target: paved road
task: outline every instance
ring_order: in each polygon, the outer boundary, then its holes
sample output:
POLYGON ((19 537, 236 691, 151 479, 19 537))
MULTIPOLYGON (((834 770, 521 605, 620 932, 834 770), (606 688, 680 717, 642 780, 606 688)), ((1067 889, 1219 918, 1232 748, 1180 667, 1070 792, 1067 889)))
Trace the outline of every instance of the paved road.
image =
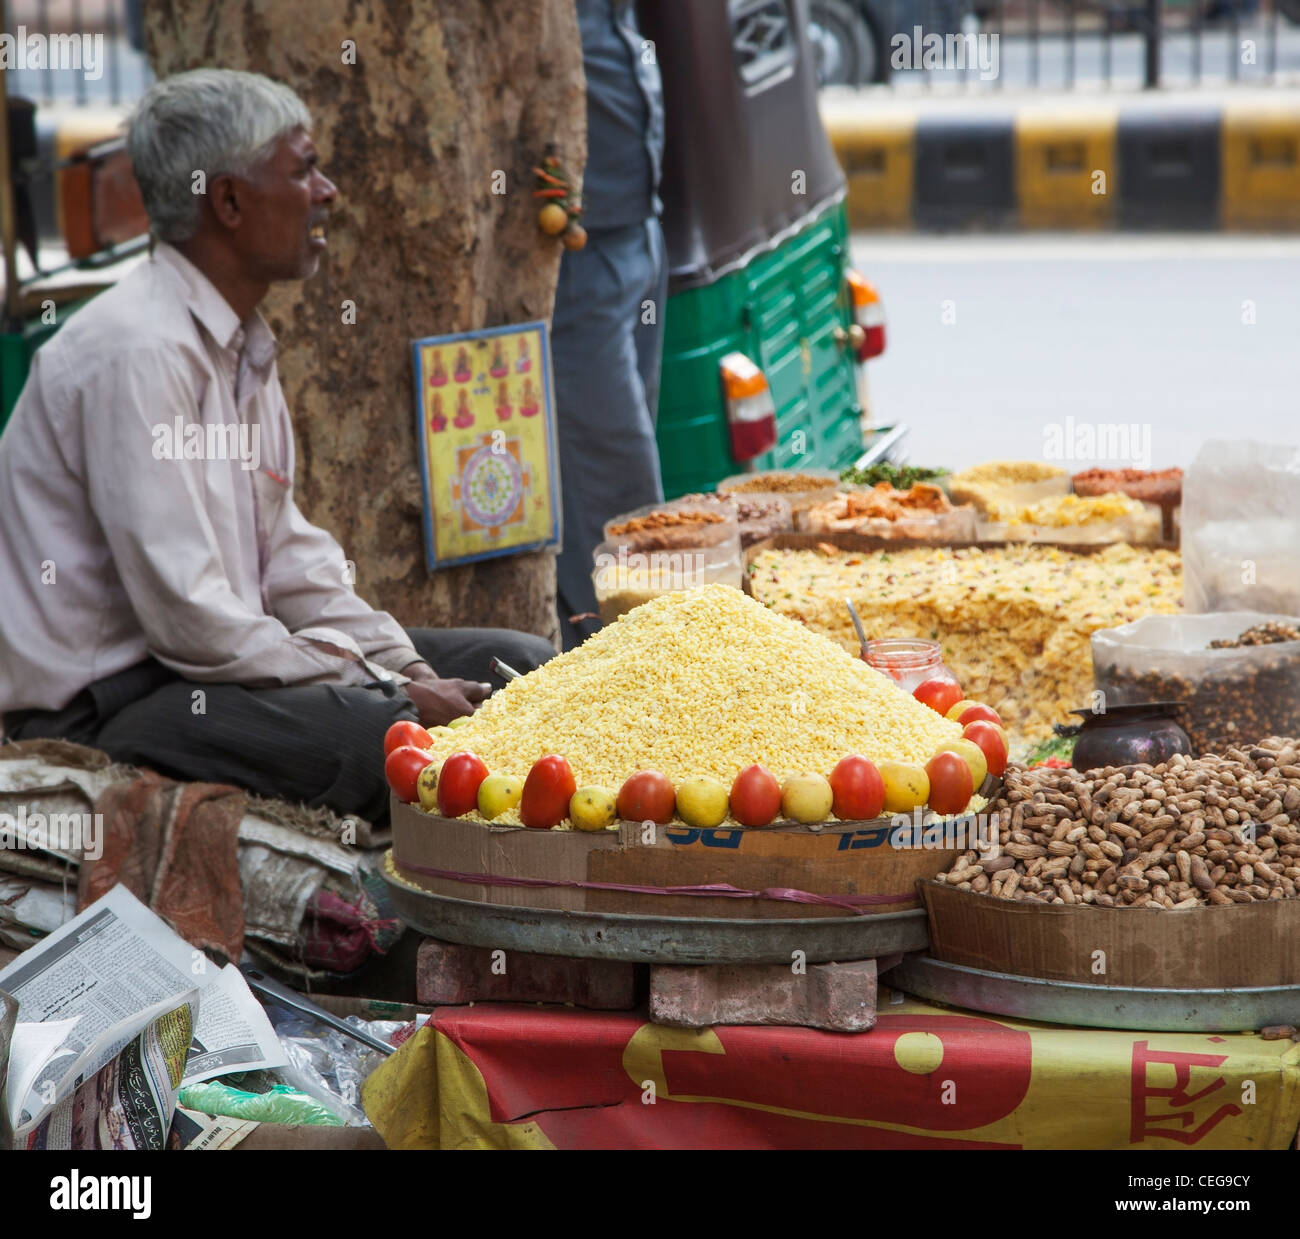
POLYGON ((879 287, 888 315, 887 353, 869 370, 876 422, 903 420, 911 423, 910 456, 914 462, 962 467, 986 459, 1040 457, 1054 427, 1100 423, 1149 425, 1153 468, 1187 464, 1206 438, 1244 435, 1270 442, 1300 443, 1300 240, 1223 236, 1027 235, 948 238, 857 234, 852 244, 855 262, 879 287))

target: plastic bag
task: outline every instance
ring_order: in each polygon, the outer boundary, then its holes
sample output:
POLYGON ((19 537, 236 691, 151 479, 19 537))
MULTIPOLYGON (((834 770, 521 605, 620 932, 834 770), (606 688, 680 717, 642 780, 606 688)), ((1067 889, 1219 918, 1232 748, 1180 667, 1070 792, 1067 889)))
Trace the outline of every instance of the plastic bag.
POLYGON ((1162 515, 1158 505, 1144 504, 1141 512, 1105 520, 1093 520, 1078 524, 1057 525, 1051 524, 1013 523, 980 519, 977 523, 978 541, 1015 542, 1044 542, 1072 545, 1108 545, 1121 542, 1136 546, 1159 543, 1162 537, 1162 515))
POLYGON ((602 622, 611 623, 623 614, 662 594, 712 584, 722 584, 742 588, 743 564, 738 534, 734 523, 728 541, 717 545, 669 551, 629 552, 626 546, 607 541, 595 549, 592 579, 602 622))
MULTIPOLYGON (((349 1126, 364 1126, 369 1122, 359 1104, 362 1082, 384 1057, 381 1053, 352 1038, 319 1023, 307 1015, 268 1005, 267 1010, 289 1064, 276 1070, 279 1077, 330 1110, 349 1126)), ((345 1022, 386 1040, 403 1025, 402 1021, 365 1021, 355 1016, 347 1016, 345 1022)))
POLYGON ((214 1080, 183 1087, 180 1091, 179 1104, 184 1108, 211 1115, 220 1115, 257 1122, 267 1122, 290 1125, 343 1126, 343 1121, 313 1098, 287 1085, 275 1085, 266 1093, 251 1093, 214 1080))
POLYGON ((1213 650, 1208 648, 1212 640, 1236 637, 1249 628, 1268 621, 1298 622, 1290 617, 1245 611, 1196 615, 1152 615, 1116 628, 1097 630, 1091 637, 1094 678, 1107 706, 1159 701, 1187 703, 1174 713, 1191 740, 1195 755, 1221 751, 1229 745, 1251 743, 1272 735, 1291 737, 1300 736, 1300 641, 1213 650))
POLYGON ((1071 488, 1070 477, 1063 468, 1032 461, 993 461, 961 471, 948 477, 946 488, 953 502, 959 504, 971 504, 982 514, 987 513, 991 505, 1026 506, 1069 493, 1071 488))
POLYGON ((729 546, 734 541, 739 546, 739 527, 735 507, 716 496, 700 496, 647 505, 615 517, 602 527, 606 544, 615 547, 625 546, 628 552, 643 553, 729 546), (702 512, 719 519, 715 521, 672 526, 624 529, 630 523, 641 526, 645 518, 702 512))
POLYGON ((892 520, 880 517, 838 518, 832 516, 837 507, 834 503, 806 509, 795 518, 795 531, 819 534, 846 532, 885 539, 903 539, 926 540, 944 543, 975 541, 976 521, 973 508, 962 506, 938 513, 916 512, 892 520))
POLYGON ((832 500, 840 488, 839 475, 834 471, 810 469, 797 469, 738 474, 725 479, 717 485, 717 494, 742 498, 766 498, 776 494, 787 501, 793 515, 811 506, 832 500), (804 489, 790 489, 797 484, 804 484, 804 489))
POLYGON ((1193 613, 1247 610, 1300 614, 1300 447, 1233 440, 1207 441, 1184 477, 1181 522, 1185 608, 1193 613))

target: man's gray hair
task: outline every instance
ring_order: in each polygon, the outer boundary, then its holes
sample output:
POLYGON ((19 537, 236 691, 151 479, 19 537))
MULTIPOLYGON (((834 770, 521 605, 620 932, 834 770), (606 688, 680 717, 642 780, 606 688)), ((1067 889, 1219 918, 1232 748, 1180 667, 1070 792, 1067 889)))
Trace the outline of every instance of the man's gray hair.
POLYGON ((258 74, 221 69, 198 69, 161 79, 144 96, 129 121, 127 148, 155 236, 171 244, 191 238, 197 230, 201 197, 211 180, 222 173, 247 176, 269 153, 277 139, 296 128, 311 129, 310 113, 291 88, 258 74), (206 183, 196 191, 195 171, 203 171, 206 183))

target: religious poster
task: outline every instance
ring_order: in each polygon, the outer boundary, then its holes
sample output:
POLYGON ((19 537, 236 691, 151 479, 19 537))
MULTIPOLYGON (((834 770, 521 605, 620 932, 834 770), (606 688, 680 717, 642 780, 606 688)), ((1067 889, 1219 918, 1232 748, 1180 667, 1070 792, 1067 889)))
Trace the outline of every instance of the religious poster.
POLYGON ((425 514, 426 554, 429 570, 558 545, 560 536, 558 466, 548 337, 545 322, 535 322, 418 340, 413 343, 417 430, 425 514))

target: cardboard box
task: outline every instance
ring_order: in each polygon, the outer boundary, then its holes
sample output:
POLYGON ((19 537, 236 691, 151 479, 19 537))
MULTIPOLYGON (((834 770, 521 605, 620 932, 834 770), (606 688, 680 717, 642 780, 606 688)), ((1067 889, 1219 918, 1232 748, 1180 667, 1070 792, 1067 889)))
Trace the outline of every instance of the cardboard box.
POLYGON ((233 1148, 238 1150, 251 1151, 284 1150, 383 1150, 387 1148, 382 1138, 372 1127, 330 1127, 261 1123, 233 1148))
POLYGON ((853 916, 845 907, 759 898, 717 897, 594 890, 573 886, 534 887, 496 885, 433 877, 412 865, 459 873, 660 887, 725 884, 752 892, 781 887, 827 895, 890 895, 904 898, 872 907, 867 912, 898 912, 920 907, 916 880, 935 876, 955 860, 956 849, 893 848, 890 842, 892 818, 809 826, 784 821, 763 829, 732 826, 702 829, 676 824, 645 829, 641 823, 622 822, 616 832, 545 831, 438 817, 394 800, 391 807, 394 867, 404 881, 449 897, 508 906, 698 918, 787 919, 853 916))
POLYGON ((931 956, 944 962, 1013 975, 1093 985, 1147 988, 1236 988, 1300 985, 1300 900, 1293 899, 1223 907, 1212 906, 1177 912, 1157 912, 1144 908, 1041 905, 1005 900, 929 881, 921 883, 928 918, 931 956))

